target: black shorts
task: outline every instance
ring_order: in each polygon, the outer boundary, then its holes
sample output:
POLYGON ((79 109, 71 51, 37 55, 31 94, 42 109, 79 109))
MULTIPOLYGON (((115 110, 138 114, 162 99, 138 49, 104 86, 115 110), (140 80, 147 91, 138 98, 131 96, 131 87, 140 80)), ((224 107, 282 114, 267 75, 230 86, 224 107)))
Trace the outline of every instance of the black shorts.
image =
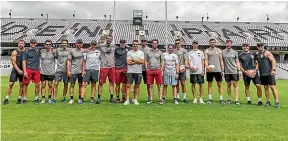
POLYGON ((146 71, 142 71, 142 73, 144 84, 147 84, 147 76, 146 71))
POLYGON ((71 84, 75 84, 75 83, 78 78, 78 84, 81 84, 82 82, 82 73, 78 73, 80 74, 71 74, 70 81, 71 84))
POLYGON ((10 75, 10 79, 9 82, 16 82, 18 80, 20 82, 22 82, 23 78, 23 75, 20 75, 16 70, 12 70, 10 75))
POLYGON ((203 84, 204 82, 204 76, 201 75, 203 74, 190 74, 190 83, 194 84, 198 83, 196 84, 203 84))
POLYGON ((264 85, 276 85, 276 83, 275 76, 270 75, 268 76, 260 76, 261 84, 264 85))
POLYGON ((186 78, 186 71, 183 72, 178 74, 178 80, 183 81, 184 80, 185 82, 186 78))
POLYGON ((254 84, 254 85, 259 84, 261 84, 261 82, 258 74, 255 74, 257 75, 253 78, 251 78, 247 76, 243 73, 243 77, 244 85, 246 86, 250 86, 251 79, 252 81, 254 84))
POLYGON ((208 82, 212 82, 214 77, 217 83, 218 82, 222 82, 222 73, 220 72, 207 72, 206 75, 207 78, 206 78, 208 82))
POLYGON ((86 69, 86 74, 84 78, 83 77, 83 82, 88 82, 95 83, 99 81, 99 70, 96 70, 86 69))
POLYGON ((136 84, 140 84, 141 83, 142 75, 141 73, 127 73, 127 84, 133 84, 133 80, 135 83, 136 84))
POLYGON ((43 81, 53 81, 55 77, 54 75, 48 75, 40 74, 40 80, 43 81))
POLYGON ((235 81, 239 81, 239 74, 225 74, 225 81, 228 82, 235 81))

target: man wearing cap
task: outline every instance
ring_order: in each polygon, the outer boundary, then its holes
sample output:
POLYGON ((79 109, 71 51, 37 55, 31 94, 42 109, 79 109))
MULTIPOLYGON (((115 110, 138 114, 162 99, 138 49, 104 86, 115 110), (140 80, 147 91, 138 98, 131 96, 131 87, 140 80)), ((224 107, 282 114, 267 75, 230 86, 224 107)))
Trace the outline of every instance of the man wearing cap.
POLYGON ((194 97, 193 103, 197 104, 196 91, 196 82, 199 86, 199 90, 200 96, 199 102, 200 104, 204 104, 203 95, 203 88, 204 80, 205 66, 204 55, 203 51, 199 50, 198 47, 198 41, 193 41, 193 50, 192 50, 187 53, 188 55, 188 63, 190 70, 190 82, 192 85, 192 91, 193 99, 194 97))
POLYGON ((163 84, 162 75, 162 67, 161 65, 163 60, 162 51, 158 49, 158 45, 159 41, 157 39, 153 39, 152 42, 152 47, 147 53, 145 59, 146 57, 146 63, 147 81, 148 86, 149 84, 149 89, 150 93, 148 102, 145 103, 149 104, 153 103, 153 86, 154 80, 155 78, 156 82, 158 88, 158 92, 160 103, 161 104, 163 104, 162 95, 162 82, 163 84))
POLYGON ((240 65, 237 51, 233 50, 232 47, 232 40, 228 39, 227 41, 226 39, 226 50, 225 48, 222 52, 222 54, 224 65, 224 70, 225 76, 224 76, 227 83, 227 89, 228 97, 227 104, 231 104, 232 103, 231 96, 231 84, 233 84, 234 88, 235 99, 235 103, 236 105, 240 105, 240 103, 238 97, 239 89, 238 85, 239 77, 240 65))
POLYGON ((82 104, 83 102, 81 98, 82 77, 82 64, 84 56, 84 50, 82 50, 83 44, 83 43, 82 39, 78 39, 76 42, 76 48, 70 51, 67 60, 67 74, 69 78, 70 76, 70 100, 68 104, 73 104, 74 102, 74 88, 76 80, 78 80, 78 87, 79 85, 78 93, 79 97, 78 100, 78 104, 82 104))
MULTIPOLYGON (((147 45, 147 40, 148 39, 144 38, 142 39, 141 40, 141 47, 138 49, 141 50, 143 53, 144 51, 144 57, 146 57, 147 52, 152 49, 147 45)), ((145 64, 143 64, 142 67, 142 72, 143 80, 144 84, 147 84, 147 76, 145 64)), ((149 100, 150 93, 149 89, 149 87, 150 86, 146 85, 148 97, 148 102, 149 100)), ((146 61, 146 58, 145 59, 146 61)))
POLYGON ((58 61, 57 62, 57 67, 55 75, 54 88, 54 92, 53 99, 55 99, 51 102, 56 102, 56 100, 58 89, 59 81, 60 83, 63 79, 64 88, 63 86, 63 98, 62 102, 66 102, 66 96, 68 88, 68 84, 67 69, 67 60, 70 50, 68 48, 68 41, 67 39, 63 39, 61 42, 61 47, 56 49, 56 57, 58 61))
POLYGON ((242 46, 243 52, 239 54, 239 59, 241 71, 243 72, 243 79, 245 87, 245 92, 248 104, 252 104, 250 97, 250 92, 249 90, 251 79, 255 86, 256 86, 258 99, 258 105, 263 105, 261 98, 262 97, 261 82, 258 73, 259 64, 258 66, 257 56, 255 52, 250 52, 249 49, 249 45, 248 43, 244 43, 242 46), (256 74, 254 78, 251 78, 249 72, 251 70, 256 74))
POLYGON ((100 77, 98 92, 98 98, 96 102, 96 104, 100 104, 100 99, 102 91, 103 83, 104 85, 107 77, 109 78, 109 85, 110 99, 110 103, 114 103, 115 102, 113 97, 115 78, 115 50, 116 46, 115 44, 111 44, 113 37, 109 35, 109 36, 106 37, 106 43, 104 44, 99 46, 99 50, 101 53, 100 57, 101 57, 100 77))
POLYGON ((174 49, 174 53, 178 56, 179 64, 179 68, 180 66, 179 71, 178 82, 176 87, 177 89, 177 97, 178 103, 180 100, 180 96, 179 94, 180 90, 179 86, 181 84, 182 91, 183 95, 183 102, 188 103, 188 101, 186 95, 186 82, 185 84, 186 78, 186 66, 188 65, 187 60, 187 50, 183 48, 182 49, 181 39, 176 39, 175 42, 176 48, 174 49), (179 83, 180 80, 180 84, 179 83), (185 67, 182 67, 183 66, 185 67))
POLYGON ((120 39, 120 47, 117 47, 115 50, 115 74, 116 90, 115 88, 117 98, 116 101, 116 102, 120 102, 120 85, 122 82, 122 90, 121 88, 122 96, 122 102, 126 101, 125 100, 126 92, 127 74, 127 62, 126 57, 127 59, 127 53, 129 49, 129 47, 130 46, 126 45, 126 41, 122 39, 121 41, 120 39))
POLYGON ((91 47, 88 52, 84 54, 84 58, 82 64, 83 62, 82 69, 82 75, 83 79, 81 91, 81 99, 80 104, 83 104, 83 102, 85 94, 87 84, 91 82, 91 95, 90 104, 94 104, 94 98, 96 91, 96 83, 98 82, 99 78, 100 60, 100 51, 96 49, 97 45, 97 43, 94 39, 91 43, 91 47))
POLYGON ((276 72, 276 61, 272 53, 264 48, 264 43, 258 43, 257 46, 258 51, 257 54, 257 59, 259 64, 259 68, 260 78, 262 85, 264 85, 266 98, 267 98, 266 106, 269 107, 271 106, 270 99, 269 88, 271 89, 275 100, 275 108, 280 108, 280 105, 278 99, 278 92, 276 88, 276 82, 275 78, 276 72))
POLYGON ((38 104, 39 102, 38 95, 39 97, 40 85, 40 50, 43 48, 36 48, 37 44, 37 43, 36 39, 31 39, 30 41, 30 45, 29 49, 25 50, 22 60, 23 72, 23 94, 24 98, 23 100, 23 104, 26 104, 27 102, 27 89, 30 82, 32 80, 33 83, 35 83, 35 103, 38 104))

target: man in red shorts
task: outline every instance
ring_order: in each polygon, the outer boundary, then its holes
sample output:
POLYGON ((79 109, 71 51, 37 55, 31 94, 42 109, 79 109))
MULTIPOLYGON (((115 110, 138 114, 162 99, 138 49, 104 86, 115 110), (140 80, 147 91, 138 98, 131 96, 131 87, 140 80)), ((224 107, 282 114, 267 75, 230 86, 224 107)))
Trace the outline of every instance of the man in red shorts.
POLYGON ((149 104, 153 103, 153 88, 154 78, 155 78, 158 89, 158 93, 160 101, 160 104, 163 104, 162 95, 162 73, 162 68, 161 66, 163 59, 162 55, 162 51, 157 48, 158 46, 159 41, 157 39, 153 39, 152 42, 152 47, 145 55, 145 61, 147 77, 147 83, 149 86, 149 100, 145 103, 149 104))
POLYGON ((115 44, 111 44, 112 40, 113 37, 109 35, 106 39, 106 43, 102 45, 99 46, 99 49, 101 53, 100 57, 101 57, 100 76, 100 78, 98 90, 98 98, 96 102, 96 104, 100 104, 100 99, 102 91, 103 84, 105 84, 106 79, 108 76, 109 80, 109 84, 110 98, 110 102, 113 103, 115 102, 113 98, 114 85, 115 81, 115 50, 116 46, 115 44))
POLYGON ((25 51, 23 55, 22 62, 23 72, 23 82, 22 80, 23 86, 23 94, 24 98, 23 100, 23 104, 26 104, 27 102, 27 89, 30 82, 32 80, 33 83, 35 83, 35 103, 37 104, 39 103, 38 94, 39 96, 40 86, 40 48, 36 48, 37 44, 37 43, 36 39, 31 39, 30 42, 30 48, 25 51))

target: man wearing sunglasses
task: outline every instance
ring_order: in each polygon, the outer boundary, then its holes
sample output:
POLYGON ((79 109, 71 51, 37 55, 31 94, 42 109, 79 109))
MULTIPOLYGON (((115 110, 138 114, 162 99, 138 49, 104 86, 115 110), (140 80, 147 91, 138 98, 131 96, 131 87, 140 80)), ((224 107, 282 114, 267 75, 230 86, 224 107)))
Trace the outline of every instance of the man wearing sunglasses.
POLYGON ((51 104, 52 104, 52 100, 53 86, 53 82, 55 75, 55 54, 52 49, 52 42, 51 40, 47 40, 44 42, 45 46, 43 50, 41 50, 41 54, 40 61, 41 59, 40 70, 41 90, 42 98, 41 104, 47 103, 46 102, 45 96, 46 92, 46 81, 48 81, 48 103, 51 104))
POLYGON ((24 52, 22 60, 23 72, 23 94, 24 98, 23 100, 23 104, 26 104, 27 102, 27 89, 30 82, 32 80, 33 83, 35 83, 35 103, 38 104, 39 102, 38 95, 39 97, 40 85, 40 50, 43 48, 36 48, 37 44, 37 43, 36 39, 31 39, 30 42, 30 47, 24 52))
POLYGON ((120 47, 117 47, 115 50, 115 74, 116 90, 115 88, 117 98, 116 101, 116 102, 120 102, 120 85, 122 82, 122 90, 121 88, 122 96, 122 102, 126 101, 125 100, 126 91, 127 75, 127 62, 126 57, 127 59, 127 53, 129 49, 129 46, 127 45, 125 40, 121 39, 120 42, 120 47))
MULTIPOLYGON (((142 50, 140 51, 144 52, 144 57, 145 57, 148 51, 152 49, 149 47, 148 47, 147 43, 147 39, 145 38, 143 39, 141 39, 141 46, 139 50, 142 50)), ((144 84, 147 84, 147 76, 145 64, 143 64, 142 67, 142 72, 143 80, 144 84)), ((150 94, 149 87, 150 86, 146 85, 148 97, 148 102, 149 100, 149 96, 150 94)), ((146 58, 145 59, 146 61, 146 58)))
POLYGON ((276 82, 275 78, 276 72, 276 61, 272 53, 264 48, 264 43, 258 43, 257 46, 258 51, 257 54, 257 59, 259 64, 259 68, 260 78, 262 85, 264 85, 266 98, 267 98, 266 106, 269 107, 271 106, 269 88, 271 89, 275 100, 275 108, 280 108, 280 105, 278 99, 278 92, 276 88, 276 82))

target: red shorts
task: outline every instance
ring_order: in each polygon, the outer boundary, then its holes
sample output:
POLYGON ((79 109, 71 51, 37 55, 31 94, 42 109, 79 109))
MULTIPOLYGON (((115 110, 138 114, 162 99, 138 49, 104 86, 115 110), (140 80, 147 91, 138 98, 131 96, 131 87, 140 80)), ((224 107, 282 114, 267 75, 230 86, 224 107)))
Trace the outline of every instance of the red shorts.
POLYGON ((155 70, 151 70, 147 69, 146 71, 147 75, 147 84, 152 85, 154 82, 154 77, 156 81, 156 84, 162 84, 163 82, 161 69, 155 70))
POLYGON ((23 82, 21 83, 28 84, 29 84, 32 79, 33 84, 34 83, 36 83, 40 82, 40 70, 32 70, 27 68, 26 70, 27 70, 28 77, 23 77, 23 82))
POLYGON ((101 84, 105 84, 107 76, 109 78, 109 82, 115 83, 115 68, 100 68, 100 79, 99 83, 101 84))
POLYGON ((118 84, 122 83, 126 84, 127 82, 127 68, 122 68, 124 69, 115 69, 115 83, 118 84))

